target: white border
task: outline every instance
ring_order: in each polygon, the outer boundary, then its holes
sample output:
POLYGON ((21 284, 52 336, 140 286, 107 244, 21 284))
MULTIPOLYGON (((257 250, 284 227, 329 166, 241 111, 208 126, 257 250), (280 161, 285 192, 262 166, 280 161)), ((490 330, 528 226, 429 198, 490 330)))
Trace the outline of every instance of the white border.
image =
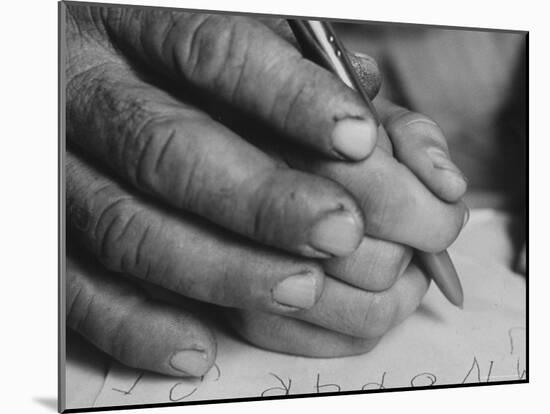
MULTIPOLYGON (((54 412, 53 403, 57 387, 57 35, 57 5, 55 0, 4 1, 0 29, 2 44, 1 78, 2 86, 2 161, 0 167, 2 190, 1 270, 3 279, 1 304, 2 308, 2 396, 0 403, 2 412, 54 412)), ((339 397, 140 410, 135 412, 171 412, 206 413, 214 412, 277 413, 286 410, 316 412, 436 412, 457 413, 487 411, 498 413, 530 412, 530 408, 546 406, 549 343, 547 314, 549 269, 545 240, 550 230, 548 223, 548 163, 545 159, 550 153, 546 109, 550 70, 548 59, 548 14, 543 2, 527 1, 515 2, 470 0, 452 1, 372 1, 340 0, 336 2, 283 0, 268 2, 238 0, 128 1, 118 3, 317 16, 530 30, 530 36, 531 186, 531 297, 530 374, 531 384, 339 397)))

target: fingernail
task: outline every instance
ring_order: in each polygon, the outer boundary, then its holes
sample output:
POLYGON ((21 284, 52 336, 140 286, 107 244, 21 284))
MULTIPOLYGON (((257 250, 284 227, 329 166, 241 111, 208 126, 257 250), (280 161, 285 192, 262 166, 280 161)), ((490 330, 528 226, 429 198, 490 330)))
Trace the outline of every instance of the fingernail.
POLYGON ((342 256, 350 254, 356 249, 360 242, 362 237, 360 226, 352 215, 346 212, 334 212, 326 216, 317 223, 313 228, 310 235, 310 244, 315 248, 329 254, 337 256, 342 256))
POLYGON ((347 118, 337 122, 332 133, 332 139, 334 150, 342 156, 354 160, 361 160, 368 156, 372 151, 376 144, 378 132, 375 122, 372 120, 364 120, 347 118))
POLYGON ((314 305, 316 296, 316 282, 314 277, 310 275, 297 275, 289 277, 276 285, 272 292, 273 298, 275 301, 283 305, 303 309, 309 309, 314 305))
POLYGON ((427 152, 435 168, 442 169, 450 172, 454 174, 458 178, 465 182, 467 182, 466 178, 458 168, 448 157, 446 153, 442 150, 438 148, 429 148, 427 152))
POLYGON ((466 210, 464 215, 462 228, 463 230, 469 220, 470 215, 470 211, 469 208, 466 207, 466 210))
POLYGON ((172 356, 169 363, 172 368, 184 375, 197 377, 202 375, 207 371, 209 366, 207 354, 204 351, 191 349, 177 351, 172 356))

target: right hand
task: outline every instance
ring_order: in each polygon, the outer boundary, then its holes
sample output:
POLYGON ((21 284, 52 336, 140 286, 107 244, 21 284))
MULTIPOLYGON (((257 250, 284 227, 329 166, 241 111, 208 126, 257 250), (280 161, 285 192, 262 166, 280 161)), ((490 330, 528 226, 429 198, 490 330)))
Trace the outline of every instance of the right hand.
MULTIPOLYGON (((464 214, 459 188, 443 193, 426 177, 426 148, 402 139, 395 149, 412 147, 402 159, 409 168, 394 160, 387 138, 363 163, 349 164, 341 158, 361 159, 374 150, 368 141, 373 119, 354 93, 321 68, 300 59, 299 52, 275 33, 279 23, 268 25, 249 18, 157 11, 135 12, 131 8, 69 7, 67 114, 69 150, 67 158, 67 203, 69 242, 83 244, 108 270, 125 273, 199 301, 302 319, 330 330, 363 337, 366 328, 380 336, 392 325, 387 320, 400 320, 415 309, 427 287, 426 277, 419 272, 400 283, 395 280, 412 256, 407 245, 431 251, 443 250, 459 234, 464 214), (265 125, 265 136, 279 136, 314 148, 325 156, 308 156, 308 161, 290 156, 293 168, 261 150, 259 142, 243 139, 198 108, 196 98, 212 97, 265 125), (369 291, 361 273, 346 270, 351 259, 341 259, 342 270, 330 279, 316 260, 349 255, 361 244, 359 262, 372 264, 374 279, 379 281, 389 302, 379 301, 376 289, 369 291), (365 294, 386 307, 361 320, 355 315, 365 315, 365 294), (185 96, 176 98, 166 92, 166 80, 185 96), (336 154, 332 150, 341 139, 349 145, 336 154), (341 303, 347 303, 346 312, 332 313, 341 303), (357 280, 350 285, 336 278, 357 280)), ((183 310, 148 300, 126 280, 112 280, 115 274, 76 262, 68 262, 68 325, 105 351, 129 365, 173 375, 202 375, 215 360, 215 342, 204 323, 183 310)))

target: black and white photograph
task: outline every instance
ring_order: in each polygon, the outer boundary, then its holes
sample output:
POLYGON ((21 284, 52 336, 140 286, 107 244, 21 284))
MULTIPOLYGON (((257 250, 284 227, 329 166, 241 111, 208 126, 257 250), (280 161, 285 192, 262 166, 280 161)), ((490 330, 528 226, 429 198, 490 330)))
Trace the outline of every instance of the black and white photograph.
POLYGON ((59 4, 59 189, 60 193, 59 334, 59 410, 63 412, 357 394, 367 402, 373 393, 529 383, 528 334, 528 81, 529 32, 517 30, 445 26, 237 12, 169 8, 63 1, 59 4))

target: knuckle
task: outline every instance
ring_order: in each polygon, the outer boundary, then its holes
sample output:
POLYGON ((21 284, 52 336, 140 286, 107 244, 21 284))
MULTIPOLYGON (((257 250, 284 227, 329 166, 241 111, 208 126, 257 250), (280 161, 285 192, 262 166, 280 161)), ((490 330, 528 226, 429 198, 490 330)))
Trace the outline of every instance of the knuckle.
POLYGON ((256 240, 269 243, 280 237, 279 230, 285 224, 280 221, 285 215, 288 210, 287 201, 286 197, 278 197, 274 196, 273 189, 278 187, 277 182, 280 176, 270 169, 267 169, 262 173, 253 178, 255 188, 253 192, 252 219, 249 223, 248 235, 256 240))
POLYGON ((411 254, 411 250, 402 245, 390 242, 380 241, 376 246, 371 259, 366 261, 367 265, 365 271, 369 282, 368 289, 376 291, 383 291, 392 287, 402 272, 402 270, 410 260, 411 254))
POLYGON ((133 141, 135 145, 126 146, 128 149, 125 158, 127 164, 126 168, 135 185, 149 192, 154 192, 157 187, 163 183, 161 178, 167 175, 162 173, 170 168, 167 155, 174 144, 179 126, 177 122, 161 115, 150 115, 134 133, 133 141))
POLYGON ((300 110, 304 103, 309 103, 311 104, 318 84, 320 75, 319 71, 313 70, 305 66, 311 64, 300 57, 295 57, 289 57, 289 61, 285 62, 285 68, 286 78, 282 86, 270 104, 271 119, 280 119, 280 124, 283 131, 288 132, 295 128, 297 124, 303 122, 302 113, 300 110), (303 76, 307 73, 308 77, 303 76), (298 85, 295 84, 298 79, 298 85))
POLYGON ((199 13, 190 15, 186 26, 188 30, 184 37, 188 42, 181 42, 180 47, 176 49, 176 53, 181 66, 180 70, 190 78, 194 78, 207 77, 212 69, 212 61, 219 58, 218 50, 214 50, 218 40, 215 33, 217 33, 223 38, 226 32, 220 30, 225 17, 216 15, 199 13))
POLYGON ((85 333, 90 314, 92 312, 94 300, 94 295, 90 288, 80 276, 74 273, 76 271, 70 271, 67 278, 69 282, 67 292, 67 325, 76 331, 81 333, 85 333))
POLYGON ((385 294, 374 294, 366 309, 358 314, 363 317, 359 320, 358 329, 358 333, 361 338, 378 338, 385 334, 389 329, 395 312, 394 305, 385 294))
POLYGON ((208 85, 218 88, 222 88, 222 93, 233 93, 236 88, 247 58, 246 52, 247 45, 250 41, 245 25, 241 24, 247 19, 242 17, 205 14, 196 14, 191 16, 189 23, 188 42, 182 42, 180 48, 176 52, 181 63, 180 70, 187 77, 203 85, 208 85), (221 82, 222 76, 226 76, 228 73, 234 75, 234 82, 221 82))
POLYGON ((73 80, 75 93, 71 93, 71 102, 67 116, 68 124, 68 131, 73 139, 78 140, 90 150, 106 155, 107 161, 114 167, 132 179, 133 167, 138 158, 140 148, 140 144, 144 137, 141 133, 149 123, 156 121, 156 117, 152 115, 150 99, 128 88, 121 87, 117 79, 125 74, 112 75, 120 69, 111 63, 107 62, 84 72, 73 80), (97 142, 99 146, 90 146, 97 142))
POLYGON ((100 209, 96 225, 93 236, 94 237, 96 253, 98 258, 107 268, 117 271, 121 271, 128 270, 133 264, 131 257, 136 257, 136 255, 131 255, 131 249, 137 230, 135 226, 135 222, 139 212, 135 207, 131 197, 120 196, 108 199, 100 209))
POLYGON ((137 133, 135 153, 127 157, 129 174, 136 186, 147 192, 161 196, 177 207, 208 214, 216 215, 226 207, 225 201, 234 201, 235 197, 233 187, 220 184, 227 180, 220 175, 219 180, 214 179, 215 172, 209 166, 212 162, 207 147, 208 134, 212 132, 207 130, 200 121, 179 119, 171 116, 156 115, 148 119, 137 133), (216 198, 225 202, 217 204, 212 203, 212 192, 205 185, 213 182, 217 185, 216 198))

